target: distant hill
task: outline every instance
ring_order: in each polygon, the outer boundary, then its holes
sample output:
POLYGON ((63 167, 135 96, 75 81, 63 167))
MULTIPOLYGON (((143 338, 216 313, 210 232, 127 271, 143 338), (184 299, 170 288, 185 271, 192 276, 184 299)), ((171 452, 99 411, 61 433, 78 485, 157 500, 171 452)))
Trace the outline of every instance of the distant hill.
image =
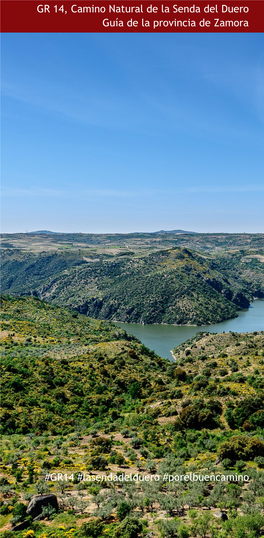
POLYGON ((151 232, 151 233, 156 234, 193 234, 197 233, 197 232, 181 230, 180 229, 178 230, 160 230, 155 232, 151 232))
MULTIPOLYGON (((148 232, 151 234, 196 234, 197 232, 183 230, 179 229, 180 230, 161 230, 154 232, 148 232)), ((26 232, 29 234, 37 234, 41 235, 46 234, 54 234, 54 235, 58 234, 62 234, 65 232, 55 232, 47 230, 40 230, 36 231, 26 232)), ((136 233, 141 234, 146 232, 135 232, 136 233)))
MULTIPOLYGON (((170 233, 177 234, 192 234, 197 233, 192 231, 178 230, 160 230, 156 232, 150 232, 148 233, 155 234, 172 234, 170 233)), ((57 234, 61 234, 65 232, 55 232, 47 230, 39 230, 35 231, 27 232, 29 234, 52 234, 56 235, 57 234)), ((141 234, 146 232, 135 232, 141 234)))
POLYGON ((27 233, 32 234, 37 234, 41 235, 46 234, 55 234, 55 235, 61 232, 56 232, 45 230, 40 230, 38 231, 32 231, 27 233))

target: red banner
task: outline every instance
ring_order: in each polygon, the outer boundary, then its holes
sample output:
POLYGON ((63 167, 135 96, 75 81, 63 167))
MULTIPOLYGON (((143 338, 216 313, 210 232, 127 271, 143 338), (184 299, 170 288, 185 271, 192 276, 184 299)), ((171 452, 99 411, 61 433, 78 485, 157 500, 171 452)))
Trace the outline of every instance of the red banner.
POLYGON ((155 32, 264 32, 264 0, 237 1, 233 0, 219 1, 199 1, 186 0, 182 2, 160 0, 156 1, 146 0, 138 1, 128 0, 106 1, 102 0, 91 2, 91 0, 81 1, 49 1, 43 2, 32 0, 2 0, 1 4, 2 18, 1 32, 155 32))

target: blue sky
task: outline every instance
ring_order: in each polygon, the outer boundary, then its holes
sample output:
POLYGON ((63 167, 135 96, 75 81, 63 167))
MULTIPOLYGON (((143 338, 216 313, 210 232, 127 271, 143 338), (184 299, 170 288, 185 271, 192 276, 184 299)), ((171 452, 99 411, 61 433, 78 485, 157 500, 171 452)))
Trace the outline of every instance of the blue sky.
POLYGON ((22 232, 43 229, 66 232, 128 232, 178 228, 203 232, 264 232, 264 35, 258 34, 2 34, 2 231, 7 232, 22 232))

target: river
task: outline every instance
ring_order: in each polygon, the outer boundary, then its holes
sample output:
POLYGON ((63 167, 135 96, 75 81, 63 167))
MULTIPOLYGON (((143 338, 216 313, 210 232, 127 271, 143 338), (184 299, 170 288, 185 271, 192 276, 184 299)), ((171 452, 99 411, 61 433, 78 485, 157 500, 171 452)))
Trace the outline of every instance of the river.
POLYGON ((178 345, 189 339, 199 331, 206 331, 212 333, 217 333, 233 331, 241 333, 243 332, 264 331, 264 299, 259 299, 254 301, 250 307, 246 310, 240 311, 237 318, 225 321, 214 325, 194 326, 179 326, 155 324, 151 325, 144 325, 129 323, 115 323, 127 332, 137 337, 149 348, 154 351, 159 355, 165 358, 172 360, 171 350, 178 345))

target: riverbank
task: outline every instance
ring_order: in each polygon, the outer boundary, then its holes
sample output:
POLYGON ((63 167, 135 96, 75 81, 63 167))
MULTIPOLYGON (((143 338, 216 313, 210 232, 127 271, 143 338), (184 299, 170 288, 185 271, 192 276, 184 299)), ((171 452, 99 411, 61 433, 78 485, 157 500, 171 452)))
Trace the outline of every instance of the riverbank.
POLYGON ((240 333, 245 332, 264 331, 264 299, 257 299, 252 303, 248 309, 239 312, 237 317, 217 324, 211 325, 196 326, 157 324, 149 325, 131 324, 118 322, 117 325, 138 338, 148 347, 153 350, 162 357, 172 360, 171 350, 180 344, 193 337, 198 332, 203 332, 218 333, 231 331, 240 333))

